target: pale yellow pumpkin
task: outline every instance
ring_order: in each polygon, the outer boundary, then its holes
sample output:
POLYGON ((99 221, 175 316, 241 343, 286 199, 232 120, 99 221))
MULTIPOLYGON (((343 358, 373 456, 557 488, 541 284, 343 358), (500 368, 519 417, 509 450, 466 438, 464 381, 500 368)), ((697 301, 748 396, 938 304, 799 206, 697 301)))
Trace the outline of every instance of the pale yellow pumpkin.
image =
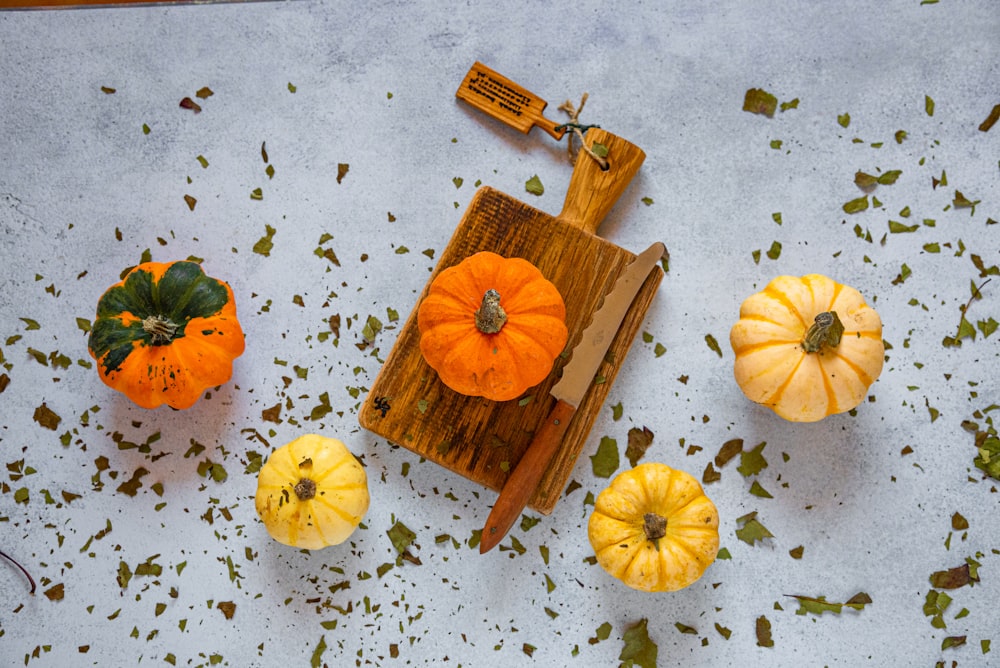
POLYGON ((857 290, 816 273, 801 277, 780 276, 771 281, 763 290, 750 296, 741 304, 739 320, 730 331, 730 343, 735 354, 734 373, 738 385, 749 399, 770 408, 789 421, 814 422, 827 416, 852 410, 862 402, 872 384, 880 374, 885 360, 881 318, 857 290))
POLYGON ((368 509, 370 500, 365 470, 342 441, 310 433, 300 437, 274 451, 260 469, 255 500, 256 510, 271 537, 284 544, 305 549, 317 549, 342 543, 354 532, 368 509))
POLYGON ((645 592, 675 591, 687 587, 699 579, 716 557, 719 549, 719 517, 715 504, 705 495, 701 484, 689 474, 660 463, 644 463, 618 474, 597 497, 588 525, 588 536, 598 562, 604 570, 630 587, 645 592))

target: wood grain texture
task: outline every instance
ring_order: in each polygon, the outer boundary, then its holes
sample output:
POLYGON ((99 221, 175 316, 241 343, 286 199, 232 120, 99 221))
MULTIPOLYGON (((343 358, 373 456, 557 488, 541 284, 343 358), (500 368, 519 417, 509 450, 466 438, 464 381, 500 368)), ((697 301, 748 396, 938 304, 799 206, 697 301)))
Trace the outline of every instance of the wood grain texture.
POLYGON ((561 139, 566 131, 542 114, 548 103, 538 96, 477 61, 469 71, 456 92, 456 97, 484 113, 523 133, 527 134, 536 125, 556 139, 561 139))
MULTIPOLYGON (((591 233, 641 165, 642 151, 609 133, 590 130, 587 138, 619 147, 608 155, 613 169, 601 173, 586 155, 579 158, 563 208, 573 215, 554 217, 495 189, 484 187, 478 191, 444 251, 417 304, 427 295, 429 284, 440 271, 479 251, 487 250, 509 257, 521 257, 536 265, 564 296, 570 335, 566 353, 557 359, 548 378, 515 401, 497 402, 457 394, 446 387, 421 357, 415 309, 408 318, 358 414, 361 426, 384 438, 450 470, 496 491, 503 485, 556 401, 548 393, 591 317, 625 266, 635 258, 635 254, 591 233), (375 405, 376 398, 386 398, 391 407, 384 415, 375 405), (624 170, 614 171, 620 161, 624 170)), ((554 509, 625 357, 662 280, 663 271, 657 266, 646 278, 608 351, 606 358, 569 425, 561 445, 528 506, 546 515, 554 509)))
POLYGON ((178 5, 201 4, 226 4, 244 2, 261 2, 266 0, 0 0, 0 9, 62 9, 85 8, 96 8, 129 5, 178 5))

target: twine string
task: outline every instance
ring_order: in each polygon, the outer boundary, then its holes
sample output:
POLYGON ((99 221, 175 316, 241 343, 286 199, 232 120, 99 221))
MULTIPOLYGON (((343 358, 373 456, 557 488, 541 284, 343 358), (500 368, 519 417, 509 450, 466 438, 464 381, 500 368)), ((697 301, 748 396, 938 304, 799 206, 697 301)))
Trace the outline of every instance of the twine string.
POLYGON ((579 140, 580 148, 596 161, 602 170, 607 170, 609 164, 606 158, 599 155, 586 145, 584 138, 585 132, 591 128, 601 127, 597 125, 585 125, 580 123, 579 119, 589 95, 585 92, 582 96, 579 106, 575 106, 569 99, 557 108, 568 114, 570 119, 567 123, 557 126, 556 130, 566 130, 570 131, 567 148, 570 164, 575 164, 579 151, 575 146, 574 137, 579 140))

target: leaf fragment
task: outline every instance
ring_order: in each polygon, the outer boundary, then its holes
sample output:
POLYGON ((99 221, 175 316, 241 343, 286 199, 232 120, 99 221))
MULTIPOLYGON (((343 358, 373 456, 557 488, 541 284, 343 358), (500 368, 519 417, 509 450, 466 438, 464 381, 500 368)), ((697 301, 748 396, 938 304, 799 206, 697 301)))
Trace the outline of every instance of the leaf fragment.
POLYGON ((389 537, 392 544, 399 554, 404 553, 414 541, 417 535, 414 532, 401 522, 397 520, 391 528, 386 532, 389 537))
POLYGON ((748 112, 763 115, 772 119, 777 108, 777 98, 772 94, 762 89, 756 88, 751 88, 746 91, 742 110, 748 112))
POLYGON ((227 620, 231 620, 235 614, 236 606, 235 602, 229 601, 221 601, 216 604, 216 608, 219 609, 227 620))
POLYGON ((270 252, 273 248, 273 238, 276 232, 275 228, 265 223, 265 235, 256 242, 253 247, 253 252, 262 255, 266 257, 270 255, 270 252))
POLYGON ((179 106, 184 109, 192 110, 195 114, 200 113, 202 109, 201 106, 189 97, 184 97, 180 102, 179 106))
POLYGON ((757 645, 763 647, 773 647, 774 645, 771 629, 771 623, 763 614, 756 619, 755 626, 755 632, 757 640, 757 645))
POLYGON ((867 210, 869 207, 869 203, 868 196, 867 195, 851 200, 843 204, 842 208, 845 213, 852 214, 867 210))
POLYGON ((623 647, 619 656, 622 666, 626 668, 633 668, 637 665, 641 668, 657 668, 658 647, 650 638, 648 632, 648 620, 644 618, 638 622, 628 627, 623 634, 623 647))
POLYGON ((740 464, 736 469, 745 477, 750 477, 758 474, 769 465, 762 453, 767 442, 762 442, 749 451, 744 450, 740 452, 740 464))
POLYGON ((826 612, 830 612, 834 614, 840 614, 845 606, 860 611, 873 602, 868 594, 860 591, 844 603, 827 601, 825 596, 812 597, 792 595, 798 602, 800 606, 796 613, 800 615, 813 614, 820 616, 826 612))
POLYGON ((757 519, 757 512, 755 511, 736 519, 739 526, 735 531, 737 538, 751 546, 768 538, 774 537, 772 533, 757 519))
POLYGON ((625 455, 632 467, 636 466, 652 443, 654 436, 653 432, 644 426, 641 429, 637 427, 630 428, 627 435, 627 445, 625 455))
POLYGON ((991 111, 984 121, 978 126, 978 129, 983 132, 988 132, 1000 119, 1000 104, 998 104, 993 107, 991 111))
POLYGON ((717 354, 720 358, 724 356, 721 348, 718 342, 715 337, 711 334, 707 334, 704 338, 709 348, 717 354))
POLYGON ((735 438, 727 441, 721 446, 719 451, 716 455, 714 461, 716 466, 722 467, 731 460, 742 452, 743 448, 743 439, 735 438))
POLYGON ((979 582, 978 572, 977 574, 970 563, 968 562, 953 568, 932 573, 930 577, 930 583, 936 589, 956 589, 961 587, 979 582))
POLYGON ((36 407, 33 414, 33 420, 41 426, 48 429, 56 431, 61 421, 61 417, 49 408, 44 401, 40 406, 36 407))
POLYGON ((538 196, 541 196, 544 192, 544 187, 538 175, 536 174, 526 181, 525 188, 528 193, 538 196))
POLYGON ((601 478, 609 478, 618 469, 620 462, 619 453, 616 440, 607 436, 603 436, 600 442, 596 453, 590 457, 592 465, 592 470, 594 475, 601 478))

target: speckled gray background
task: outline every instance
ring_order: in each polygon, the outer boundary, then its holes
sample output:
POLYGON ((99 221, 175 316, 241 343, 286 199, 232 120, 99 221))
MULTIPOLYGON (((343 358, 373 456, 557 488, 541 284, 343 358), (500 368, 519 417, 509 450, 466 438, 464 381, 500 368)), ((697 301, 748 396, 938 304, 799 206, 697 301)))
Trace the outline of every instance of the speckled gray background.
MULTIPOLYGON (((973 254, 988 268, 1000 263, 1000 126, 985 134, 976 128, 1000 100, 1000 12, 995 2, 730 2, 725 2, 569 3, 288 2, 0 13, 0 351, 8 385, 0 395, 0 545, 40 580, 34 598, 13 566, 0 564, 0 664, 35 666, 225 665, 230 666, 371 666, 617 665, 625 629, 644 618, 664 666, 987 666, 1000 649, 998 487, 972 466, 976 448, 963 420, 988 428, 986 409, 998 402, 998 333, 943 348, 981 276, 973 254), (453 92, 477 59, 548 99, 551 119, 561 101, 591 95, 582 118, 641 145, 648 160, 600 233, 630 251, 662 238, 671 253, 670 271, 613 390, 572 477, 578 485, 549 516, 484 557, 467 543, 484 521, 495 495, 360 430, 355 413, 395 338, 390 326, 367 351, 357 347, 366 317, 407 316, 441 251, 480 181, 557 214, 571 173, 563 146, 538 130, 524 137, 458 103, 453 92), (76 318, 91 319, 98 296, 147 250, 158 261, 195 256, 234 288, 248 344, 230 383, 185 412, 140 410, 99 382, 76 318), (777 274, 823 273, 859 288, 881 313, 890 347, 885 371, 858 412, 810 425, 789 424, 746 401, 732 379, 728 334, 741 301, 777 274), (588 562, 588 500, 608 483, 592 474, 590 459, 603 435, 623 444, 634 425, 656 434, 647 456, 700 476, 725 440, 766 441, 767 469, 747 480, 730 463, 706 490, 720 508, 722 545, 731 553, 684 592, 650 595, 631 591, 588 562), (254 513, 247 451, 264 454, 308 430, 338 436, 363 458, 371 480, 372 509, 350 543, 310 555, 270 541, 254 513), (955 590, 941 630, 922 611, 931 573, 962 564, 968 557, 980 562, 980 584, 955 590), (860 195, 853 174, 893 170, 903 175, 875 193, 883 206, 848 216, 841 205, 860 195), (844 601, 860 591, 874 600, 865 610, 798 616, 794 594, 844 601), (755 86, 799 105, 770 119, 741 111, 744 93, 755 86), (753 547, 736 539, 736 518, 754 511, 775 537, 753 547), (398 520, 415 531, 414 562, 400 562, 386 532, 398 520), (149 560, 163 570, 119 585, 115 575, 149 560), (214 93, 196 115, 177 103, 207 85, 214 93), (115 491, 141 467, 149 471, 135 497, 115 491), (229 477, 221 484, 198 474, 206 459, 223 466, 229 477), (770 620, 775 646, 758 647, 754 621, 770 620), (43 403, 62 418, 54 431, 32 419, 43 403), (339 346, 321 338, 334 314, 343 317, 339 346), (334 411, 316 423, 308 415, 326 391, 334 411), (252 251, 269 226, 275 230, 269 257, 252 251), (314 254, 326 233, 340 266, 314 254), (889 220, 920 225, 912 234, 889 234, 889 220), (952 207, 956 189, 979 204, 972 210, 952 207), (261 412, 281 402, 281 424, 263 421, 261 412), (118 448, 117 441, 143 443, 158 434, 149 451, 118 448), (541 198, 524 191, 533 174, 546 186, 541 198), (940 649, 949 636, 967 636, 964 647, 940 649), (969 520, 967 532, 951 529, 955 512, 969 520), (723 345, 721 358, 705 344, 710 333, 723 345), (780 257, 752 256, 778 242, 780 257), (756 479, 774 498, 748 493, 756 479), (231 620, 217 607, 220 601, 236 604, 231 620), (261 144, 276 172, 268 179, 261 144)), ((967 312, 971 323, 1000 319, 1000 279, 993 278, 967 312)))

